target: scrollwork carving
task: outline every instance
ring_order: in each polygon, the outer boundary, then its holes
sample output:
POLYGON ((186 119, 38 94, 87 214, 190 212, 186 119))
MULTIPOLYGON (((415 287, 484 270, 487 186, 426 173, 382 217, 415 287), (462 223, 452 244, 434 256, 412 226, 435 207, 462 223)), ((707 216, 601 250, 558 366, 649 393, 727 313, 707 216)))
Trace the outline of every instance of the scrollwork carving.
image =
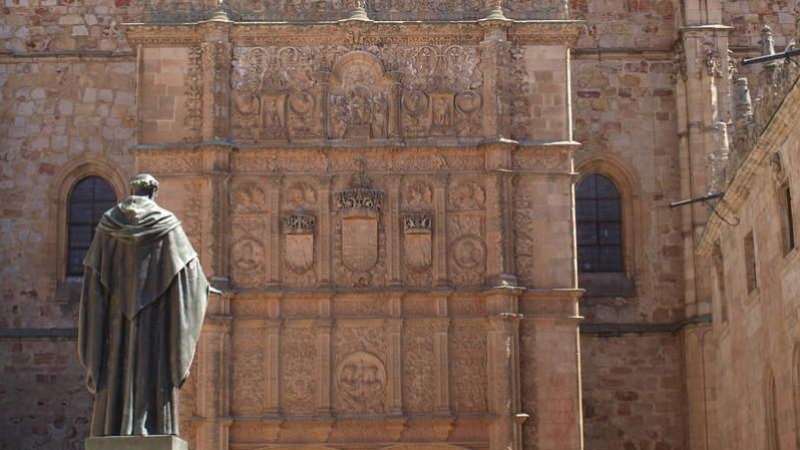
POLYGON ((184 124, 189 135, 184 139, 188 142, 196 142, 201 139, 203 96, 203 70, 204 48, 199 44, 189 46, 188 62, 186 70, 185 93, 185 106, 186 114, 184 118, 184 124))
POLYGON ((281 338, 281 355, 283 355, 281 369, 281 409, 289 414, 306 414, 315 412, 316 408, 315 402, 317 387, 315 376, 316 372, 317 357, 315 328, 295 326, 290 328, 284 328, 281 338))
POLYGON ((434 363, 434 346, 433 329, 428 322, 415 320, 408 322, 403 335, 404 350, 403 367, 403 397, 409 412, 432 412, 434 407, 433 397, 431 393, 434 389, 434 363))
POLYGON ((380 213, 382 209, 385 196, 385 192, 381 190, 364 187, 354 187, 335 193, 335 201, 336 207, 339 211, 343 212, 351 210, 364 210, 373 211, 376 213, 380 213))
POLYGON ((292 215, 284 218, 284 229, 287 234, 313 234, 316 226, 316 221, 315 216, 298 214, 299 215, 292 215))
POLYGON ((461 412, 481 412, 487 409, 486 392, 486 372, 487 368, 486 355, 486 330, 482 322, 461 320, 453 323, 451 334, 451 346, 449 354, 451 361, 451 373, 453 380, 453 401, 454 409, 461 412))

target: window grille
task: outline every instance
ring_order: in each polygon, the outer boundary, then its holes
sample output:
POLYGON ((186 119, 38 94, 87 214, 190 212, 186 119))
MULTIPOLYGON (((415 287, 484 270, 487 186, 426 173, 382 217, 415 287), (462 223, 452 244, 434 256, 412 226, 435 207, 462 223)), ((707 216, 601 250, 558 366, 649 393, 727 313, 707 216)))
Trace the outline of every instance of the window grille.
POLYGON ((83 272, 83 261, 90 246, 97 225, 104 212, 113 207, 116 202, 116 194, 112 186, 100 177, 90 176, 80 180, 74 187, 69 195, 68 208, 68 224, 67 276, 81 276, 83 272))
POLYGON ((622 240, 621 201, 619 191, 611 179, 599 174, 591 174, 583 179, 576 188, 576 217, 579 272, 620 272, 624 270, 623 263, 622 240))

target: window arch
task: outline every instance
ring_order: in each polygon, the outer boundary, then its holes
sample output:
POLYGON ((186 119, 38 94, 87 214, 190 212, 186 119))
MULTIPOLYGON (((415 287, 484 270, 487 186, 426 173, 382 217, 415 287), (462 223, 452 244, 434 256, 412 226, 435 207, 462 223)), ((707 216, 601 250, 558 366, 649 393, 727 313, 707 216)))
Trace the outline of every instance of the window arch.
POLYGON ((576 187, 576 215, 578 266, 580 272, 624 272, 622 217, 621 195, 616 185, 609 177, 596 173, 591 173, 583 178, 576 187))
POLYGON ((92 240, 97 225, 104 212, 114 206, 116 202, 116 192, 109 182, 98 176, 88 176, 75 183, 68 197, 67 226, 67 262, 66 276, 79 276, 83 274, 83 262, 92 240))
POLYGON ((124 169, 115 161, 102 155, 90 154, 85 154, 72 159, 58 169, 51 180, 48 190, 48 214, 50 225, 46 234, 47 246, 52 249, 51 268, 56 289, 55 302, 68 302, 74 300, 79 293, 80 285, 75 278, 68 276, 69 262, 69 241, 70 201, 77 185, 84 179, 92 177, 99 177, 110 186, 115 200, 123 198, 128 190, 128 176, 124 169))

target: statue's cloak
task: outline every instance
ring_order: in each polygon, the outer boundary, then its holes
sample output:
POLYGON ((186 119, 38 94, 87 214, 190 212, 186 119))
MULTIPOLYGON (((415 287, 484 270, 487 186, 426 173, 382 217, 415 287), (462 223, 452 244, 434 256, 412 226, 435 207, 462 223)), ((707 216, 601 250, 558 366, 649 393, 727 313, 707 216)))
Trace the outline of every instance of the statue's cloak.
POLYGON ((88 388, 95 396, 91 432, 93 436, 122 435, 178 434, 177 391, 186 379, 200 333, 209 295, 209 286, 200 266, 197 256, 175 216, 146 197, 132 196, 104 214, 100 222, 84 263, 85 268, 80 306, 78 348, 80 361, 86 371, 88 388))

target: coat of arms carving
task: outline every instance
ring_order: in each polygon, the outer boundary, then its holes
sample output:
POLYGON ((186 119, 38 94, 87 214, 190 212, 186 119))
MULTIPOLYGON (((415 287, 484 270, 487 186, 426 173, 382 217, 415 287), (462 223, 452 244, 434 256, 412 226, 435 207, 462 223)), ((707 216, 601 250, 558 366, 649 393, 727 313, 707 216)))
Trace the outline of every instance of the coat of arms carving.
POLYGON ((314 263, 314 232, 316 221, 315 217, 308 215, 299 214, 290 216, 284 218, 285 239, 285 260, 288 268, 294 272, 300 274, 305 272, 312 268, 314 263))
POLYGON ((431 251, 432 253, 431 229, 432 219, 430 214, 411 214, 403 217, 404 242, 404 253, 405 263, 409 270, 422 271, 427 269, 431 266, 432 258, 431 251))
POLYGON ((344 265, 353 272, 366 272, 373 268, 378 262, 379 248, 379 221, 385 195, 383 191, 371 187, 369 181, 363 174, 363 165, 350 187, 335 194, 335 202, 341 216, 341 254, 344 265))

